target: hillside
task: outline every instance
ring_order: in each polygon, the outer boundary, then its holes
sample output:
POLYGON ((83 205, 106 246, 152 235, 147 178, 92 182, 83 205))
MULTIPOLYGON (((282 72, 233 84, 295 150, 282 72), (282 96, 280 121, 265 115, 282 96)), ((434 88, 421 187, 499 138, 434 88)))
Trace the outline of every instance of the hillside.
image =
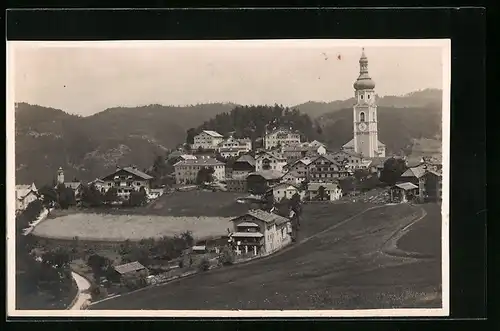
MULTIPOLYGON (((378 106, 383 107, 408 108, 419 108, 431 106, 441 106, 442 95, 442 91, 438 89, 424 89, 424 90, 412 92, 402 96, 391 96, 377 97, 377 102, 378 106)), ((333 112, 352 107, 355 103, 354 97, 346 100, 339 100, 326 103, 327 102, 316 102, 310 101, 293 107, 314 118, 320 117, 328 113, 333 112)))
MULTIPOLYGON (((403 152, 407 155, 410 154, 414 144, 414 139, 426 138, 426 140, 434 140, 439 139, 441 132, 441 107, 429 105, 429 107, 415 108, 378 107, 378 122, 379 140, 386 145, 386 149, 387 153, 397 153, 403 152)), ((352 139, 353 133, 353 110, 349 108, 332 112, 321 117, 319 121, 322 125, 323 129, 323 138, 330 148, 335 149, 339 148, 345 143, 352 139)))
MULTIPOLYGON (((111 108, 89 117, 72 116, 62 110, 20 103, 16 107, 15 119, 16 141, 16 183, 34 183, 41 185, 51 182, 59 165, 64 167, 67 179, 93 180, 119 165, 135 164, 141 169, 150 167, 156 154, 164 155, 167 150, 173 148, 186 140, 186 133, 189 128, 218 130, 222 133, 233 131, 240 135, 256 138, 262 135, 265 124, 275 118, 283 109, 273 113, 277 106, 241 106, 217 103, 179 107, 156 105, 126 108, 122 107, 111 108)), ((384 97, 379 99, 380 140, 385 143, 390 151, 398 151, 411 145, 413 137, 434 139, 440 132, 441 91, 437 90, 425 90, 398 97, 384 97)), ((311 102, 291 108, 288 114, 283 114, 278 124, 293 126, 302 131, 305 137, 312 139, 320 139, 328 143, 331 148, 338 148, 352 137, 352 99, 329 103, 311 102), (317 129, 320 125, 323 132, 317 129)))
POLYGON ((155 105, 133 108, 113 108, 88 117, 81 117, 68 114, 61 110, 22 103, 16 106, 15 118, 16 140, 16 183, 27 183, 35 181, 38 186, 52 181, 58 166, 63 166, 68 181, 76 177, 82 180, 92 180, 118 165, 136 164, 140 169, 150 167, 155 154, 164 154, 168 150, 185 141, 186 128, 197 125, 219 113, 231 110, 235 106, 231 104, 208 104, 185 107, 174 107, 155 105))

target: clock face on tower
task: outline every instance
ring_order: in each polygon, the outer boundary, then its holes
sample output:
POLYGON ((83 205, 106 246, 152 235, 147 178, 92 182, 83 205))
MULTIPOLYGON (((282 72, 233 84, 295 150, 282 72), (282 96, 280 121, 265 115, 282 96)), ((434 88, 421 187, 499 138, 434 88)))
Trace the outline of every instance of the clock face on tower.
POLYGON ((367 129, 367 125, 364 123, 360 123, 358 126, 359 130, 363 132, 364 131, 367 129))

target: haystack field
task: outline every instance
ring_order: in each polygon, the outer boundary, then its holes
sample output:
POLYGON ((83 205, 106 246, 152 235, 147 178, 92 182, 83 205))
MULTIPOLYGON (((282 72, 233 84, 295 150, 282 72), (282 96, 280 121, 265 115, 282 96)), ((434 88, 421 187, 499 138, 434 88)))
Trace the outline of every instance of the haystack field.
POLYGON ((138 240, 145 238, 179 235, 186 231, 192 231, 194 237, 200 239, 220 236, 227 234, 227 228, 231 228, 230 222, 231 217, 202 217, 166 216, 144 215, 119 215, 103 214, 77 213, 46 220, 38 225, 32 233, 36 236, 48 238, 71 239, 76 236, 81 240, 94 240, 111 241, 138 240))

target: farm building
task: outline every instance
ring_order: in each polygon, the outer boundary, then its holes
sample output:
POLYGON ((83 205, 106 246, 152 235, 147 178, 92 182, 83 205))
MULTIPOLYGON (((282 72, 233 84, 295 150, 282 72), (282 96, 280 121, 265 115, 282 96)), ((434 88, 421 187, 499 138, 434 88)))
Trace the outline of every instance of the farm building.
POLYGON ((32 185, 16 185, 16 192, 15 190, 16 197, 16 213, 25 210, 27 206, 38 198, 38 192, 36 187, 34 183, 30 184, 32 185))
POLYGON ((246 192, 247 190, 247 184, 246 175, 234 176, 234 174, 232 178, 228 178, 225 180, 226 184, 226 190, 229 192, 246 192))
POLYGON ((313 201, 317 200, 324 201, 324 200, 331 201, 339 200, 342 196, 342 190, 340 187, 339 183, 335 182, 312 182, 308 184, 307 191, 307 195, 309 200, 313 201), (321 191, 320 187, 323 187, 323 197, 321 191))
POLYGON ((418 195, 418 186, 412 183, 409 182, 399 183, 390 188, 390 198, 392 202, 403 202, 413 201, 418 195))
POLYGON ((257 194, 263 194, 270 187, 280 182, 283 175, 280 171, 266 170, 268 171, 263 171, 251 173, 247 176, 247 187, 248 191, 257 194))
POLYGON ((278 250, 282 248, 291 242, 291 237, 292 229, 290 220, 284 217, 258 209, 248 211, 245 215, 230 220, 233 224, 233 231, 229 237, 237 254, 249 254, 253 255, 268 254, 278 250))
POLYGON ((103 186, 106 191, 113 187, 117 189, 117 193, 118 197, 124 199, 128 199, 132 191, 138 191, 142 188, 149 192, 150 187, 150 183, 153 177, 139 170, 135 166, 125 167, 121 167, 117 166, 114 172, 102 178, 104 182, 104 186, 103 186))
POLYGON ((409 182, 417 186, 418 190, 417 192, 418 198, 420 202, 429 201, 440 201, 442 198, 442 174, 440 170, 436 171, 432 166, 430 171, 426 164, 424 164, 419 166, 411 168, 407 170, 402 174, 399 183, 409 182))
POLYGON ((128 277, 137 277, 146 278, 149 274, 149 272, 147 268, 137 261, 133 261, 135 262, 132 262, 112 267, 116 273, 117 278, 121 280, 128 277))
POLYGON ((233 164, 232 169, 232 176, 240 176, 247 175, 250 173, 255 171, 255 167, 256 163, 254 158, 250 155, 243 155, 237 159, 233 164))
POLYGON ((276 185, 269 189, 270 192, 271 190, 275 201, 279 202, 285 198, 287 199, 291 199, 297 192, 303 200, 304 196, 304 194, 300 189, 300 188, 295 185, 287 183, 281 183, 276 185))

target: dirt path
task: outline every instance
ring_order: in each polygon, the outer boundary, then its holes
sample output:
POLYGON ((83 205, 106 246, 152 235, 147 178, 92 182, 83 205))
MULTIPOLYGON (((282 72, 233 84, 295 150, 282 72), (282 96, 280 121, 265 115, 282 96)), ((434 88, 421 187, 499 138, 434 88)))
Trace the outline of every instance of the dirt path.
POLYGON ((79 310, 90 301, 91 297, 88 291, 91 285, 89 281, 85 278, 78 274, 74 272, 72 272, 72 276, 75 280, 77 284, 78 288, 78 292, 77 296, 78 296, 76 300, 71 307, 67 308, 70 310, 79 310))

